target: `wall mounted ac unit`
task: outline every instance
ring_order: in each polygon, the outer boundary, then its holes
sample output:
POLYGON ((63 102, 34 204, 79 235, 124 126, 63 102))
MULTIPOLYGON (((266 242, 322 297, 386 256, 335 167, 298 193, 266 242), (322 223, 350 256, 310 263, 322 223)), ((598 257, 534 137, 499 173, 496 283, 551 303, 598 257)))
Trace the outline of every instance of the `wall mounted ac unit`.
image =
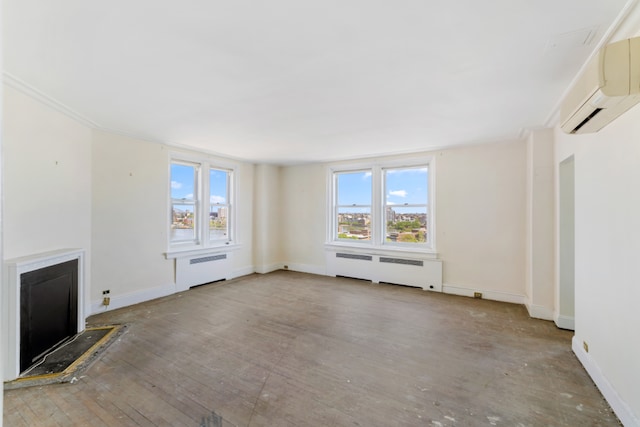
POLYGON ((567 133, 573 134, 597 132, 616 118, 628 110, 640 101, 640 37, 623 40, 610 44, 601 49, 597 56, 589 63, 584 73, 566 97, 561 108, 561 129, 567 133))

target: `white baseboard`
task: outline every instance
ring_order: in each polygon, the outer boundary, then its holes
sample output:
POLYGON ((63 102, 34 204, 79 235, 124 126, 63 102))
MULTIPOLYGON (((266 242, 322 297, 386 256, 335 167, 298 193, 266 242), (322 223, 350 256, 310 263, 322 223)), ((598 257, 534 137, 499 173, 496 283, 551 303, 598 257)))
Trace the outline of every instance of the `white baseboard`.
POLYGON ((229 279, 233 279, 244 276, 252 274, 256 271, 254 267, 252 266, 248 266, 240 269, 234 270, 229 278, 229 279))
POLYGON ((554 319, 554 312, 552 308, 547 307, 539 305, 531 304, 527 301, 525 301, 525 305, 529 313, 530 317, 538 319, 553 321, 554 319))
POLYGON ((274 264, 260 266, 256 266, 255 268, 255 272, 261 274, 265 274, 282 269, 283 268, 283 264, 276 263, 274 264))
POLYGON ((173 283, 162 286, 148 289, 123 295, 111 295, 109 307, 102 304, 102 299, 91 302, 91 306, 90 315, 96 314, 144 302, 176 293, 176 285, 173 283))
POLYGON ((581 340, 575 335, 572 340, 572 349, 590 376, 624 426, 629 427, 640 427, 640 419, 633 413, 629 407, 621 398, 616 391, 603 374, 599 367, 590 355, 584 349, 581 340))
POLYGON ((558 328, 574 331, 575 329, 575 321, 574 317, 559 315, 555 315, 555 319, 554 320, 558 328))
POLYGON ((450 284, 443 284, 442 289, 443 293, 462 296, 473 297, 475 292, 479 292, 482 293, 482 298, 485 299, 518 304, 525 304, 525 296, 523 295, 513 294, 505 292, 480 289, 475 289, 452 285, 450 284))
POLYGON ((299 272, 326 276, 327 274, 326 267, 324 266, 313 265, 303 264, 287 264, 289 270, 299 272))

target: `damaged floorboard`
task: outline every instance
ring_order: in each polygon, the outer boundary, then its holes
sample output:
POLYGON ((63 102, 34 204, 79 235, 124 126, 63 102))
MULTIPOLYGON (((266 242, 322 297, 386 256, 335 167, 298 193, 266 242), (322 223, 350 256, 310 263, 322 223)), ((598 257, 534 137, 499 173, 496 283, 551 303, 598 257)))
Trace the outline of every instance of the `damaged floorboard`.
POLYGON ((571 351, 571 332, 557 329, 553 323, 529 318, 523 306, 427 292, 417 289, 283 271, 262 275, 253 275, 200 287, 182 293, 88 318, 89 324, 129 324, 128 330, 73 384, 59 384, 4 391, 4 426, 61 425, 124 426, 361 426, 478 425, 535 426, 620 425, 613 413, 571 351))

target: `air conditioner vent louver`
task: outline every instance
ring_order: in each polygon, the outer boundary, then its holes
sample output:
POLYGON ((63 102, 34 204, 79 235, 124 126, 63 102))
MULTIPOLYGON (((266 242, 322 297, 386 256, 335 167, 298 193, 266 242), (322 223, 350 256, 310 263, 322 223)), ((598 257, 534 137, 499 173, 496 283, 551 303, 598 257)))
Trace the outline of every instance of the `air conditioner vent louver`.
POLYGON ((596 115, 604 109, 600 108, 597 108, 587 117, 578 125, 571 131, 571 135, 576 133, 596 115))
POLYGON ((420 266, 420 267, 424 266, 424 262, 421 260, 415 260, 396 258, 384 257, 380 257, 380 262, 383 263, 389 263, 398 264, 409 265, 420 266))
POLYGON ((191 259, 189 262, 191 265, 196 264, 226 259, 228 255, 224 254, 220 254, 222 255, 214 255, 191 259))
POLYGON ((359 260, 372 261, 372 256, 368 255, 355 254, 345 253, 336 253, 336 257, 338 258, 355 259, 359 260))

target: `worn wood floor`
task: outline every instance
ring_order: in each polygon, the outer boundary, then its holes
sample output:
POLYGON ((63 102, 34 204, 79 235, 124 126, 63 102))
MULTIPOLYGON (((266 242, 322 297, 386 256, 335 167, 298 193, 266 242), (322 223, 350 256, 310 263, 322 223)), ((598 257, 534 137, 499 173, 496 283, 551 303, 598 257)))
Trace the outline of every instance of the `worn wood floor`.
POLYGON ((264 275, 255 275, 196 288, 180 294, 90 317, 89 324, 128 323, 127 331, 75 384, 53 385, 5 391, 4 426, 11 426, 316 426, 594 426, 619 425, 617 419, 571 351, 571 333, 557 329, 552 322, 529 319, 524 306, 426 292, 418 289, 282 271, 264 275))

